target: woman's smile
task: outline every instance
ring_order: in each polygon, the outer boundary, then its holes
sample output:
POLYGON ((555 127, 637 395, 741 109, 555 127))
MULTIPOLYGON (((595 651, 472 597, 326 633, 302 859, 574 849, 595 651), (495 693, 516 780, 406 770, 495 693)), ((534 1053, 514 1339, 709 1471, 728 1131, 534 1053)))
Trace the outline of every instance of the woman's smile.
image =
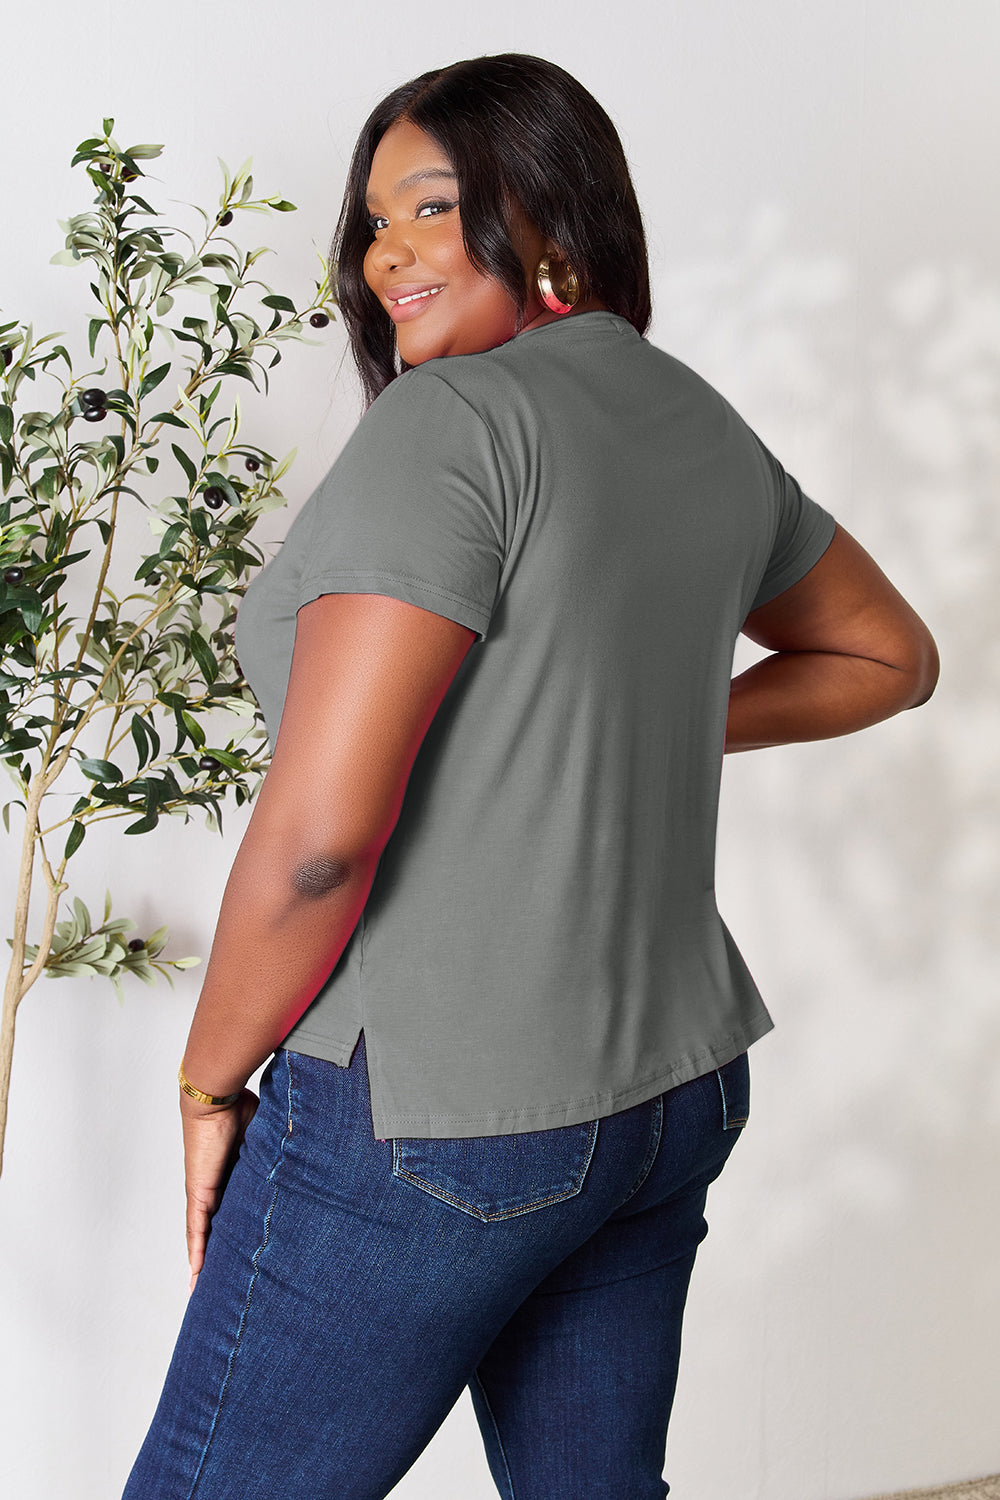
POLYGON ((390 315, 395 323, 410 320, 425 311, 430 302, 445 288, 441 284, 417 289, 407 285, 387 290, 386 296, 390 304, 390 315))

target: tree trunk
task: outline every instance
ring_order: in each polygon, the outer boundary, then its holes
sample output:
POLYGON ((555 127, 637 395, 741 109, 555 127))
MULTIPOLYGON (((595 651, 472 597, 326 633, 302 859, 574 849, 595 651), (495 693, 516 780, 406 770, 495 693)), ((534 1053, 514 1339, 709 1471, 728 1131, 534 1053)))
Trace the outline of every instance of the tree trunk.
POLYGON ((20 985, 21 975, 12 962, 5 990, 0 1031, 0 1173, 2 1173, 4 1139, 5 1135, 17 1006, 20 1000, 20 985))
MULTIPOLYGON (((36 965, 29 977, 24 974, 26 938, 33 872, 38 813, 45 786, 42 776, 38 774, 32 781, 26 800, 24 833, 16 905, 11 959, 5 986, 2 1017, 0 1024, 0 1174, 2 1166, 17 1007, 36 976, 36 965)), ((40 946, 38 956, 42 963, 47 955, 40 946)))

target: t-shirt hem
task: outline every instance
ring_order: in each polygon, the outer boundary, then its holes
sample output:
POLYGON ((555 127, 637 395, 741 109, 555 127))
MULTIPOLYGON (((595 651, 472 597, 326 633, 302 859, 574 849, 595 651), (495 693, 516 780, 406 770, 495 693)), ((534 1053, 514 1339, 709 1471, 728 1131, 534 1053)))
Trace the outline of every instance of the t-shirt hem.
POLYGON ((774 1023, 765 1011, 714 1045, 689 1054, 671 1066, 619 1090, 597 1092, 548 1106, 514 1109, 498 1109, 480 1113, 382 1112, 373 1096, 372 1111, 375 1135, 379 1138, 443 1139, 521 1133, 584 1123, 626 1110, 732 1061, 773 1028, 774 1023))
POLYGON ((329 1062, 342 1067, 348 1067, 357 1042, 361 1027, 350 1042, 343 1042, 324 1034, 314 1033, 297 1025, 281 1045, 283 1049, 293 1053, 297 1052, 329 1062))
POLYGON ((298 609, 326 593, 371 593, 383 595, 422 607, 474 630, 481 636, 485 636, 492 612, 478 604, 443 587, 409 575, 385 570, 334 570, 313 575, 301 582, 298 594, 298 609))

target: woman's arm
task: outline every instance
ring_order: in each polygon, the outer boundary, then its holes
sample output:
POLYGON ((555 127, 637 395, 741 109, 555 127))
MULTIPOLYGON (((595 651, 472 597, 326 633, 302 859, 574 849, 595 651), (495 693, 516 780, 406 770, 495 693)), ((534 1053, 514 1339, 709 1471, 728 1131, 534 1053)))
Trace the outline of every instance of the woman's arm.
POLYGON ((828 550, 801 581, 749 615, 742 632, 773 653, 732 680, 726 738, 727 752, 833 737, 857 731, 928 700, 937 682, 939 666, 937 648, 928 629, 861 546, 839 525, 828 550))
MULTIPOLYGON (((225 890, 208 966, 184 1055, 184 1076, 199 1090, 219 1097, 237 1092, 278 1045, 320 989, 345 948, 367 900, 379 858, 399 816, 407 781, 420 744, 476 632, 422 608, 379 595, 329 594, 299 610, 291 674, 273 756, 225 890)), ((229 1160, 254 1109, 251 1094, 229 1110, 202 1105, 181 1093, 187 1174, 189 1256, 195 1275, 200 1268, 209 1220, 220 1196, 229 1160)))

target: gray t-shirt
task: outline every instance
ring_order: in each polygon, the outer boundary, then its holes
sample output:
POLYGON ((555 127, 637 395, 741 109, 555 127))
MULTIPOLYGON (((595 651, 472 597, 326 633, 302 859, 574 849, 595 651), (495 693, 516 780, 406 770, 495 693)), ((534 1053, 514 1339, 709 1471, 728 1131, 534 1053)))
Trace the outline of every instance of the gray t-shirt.
POLYGON ((513 1133, 577 1123, 625 1109, 734 1058, 773 1024, 717 909, 713 887, 717 810, 733 646, 748 612, 798 581, 826 551, 835 527, 710 384, 610 313, 596 311, 528 331, 490 352, 435 359, 397 378, 369 409, 330 472, 296 518, 279 553, 254 580, 239 611, 237 653, 275 739, 288 680, 297 608, 327 592, 388 594, 465 624, 478 634, 428 730, 360 921, 326 984, 284 1042, 291 1049, 346 1065, 364 1028, 377 1137, 455 1137, 513 1133))

